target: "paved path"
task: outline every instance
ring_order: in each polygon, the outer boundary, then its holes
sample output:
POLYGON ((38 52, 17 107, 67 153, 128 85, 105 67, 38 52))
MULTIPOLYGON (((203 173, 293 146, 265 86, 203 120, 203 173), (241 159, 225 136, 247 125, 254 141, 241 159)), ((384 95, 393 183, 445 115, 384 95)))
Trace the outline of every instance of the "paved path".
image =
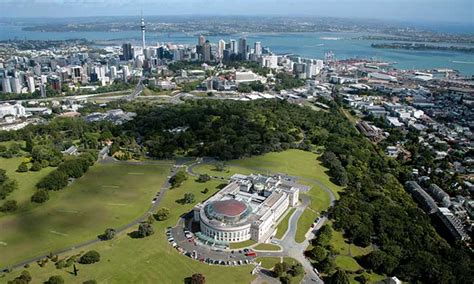
MULTIPOLYGON (((147 219, 149 215, 155 213, 156 210, 163 197, 166 192, 171 186, 168 179, 162 184, 160 191, 157 192, 156 198, 156 202, 152 204, 150 208, 138 218, 122 226, 115 229, 117 234, 126 232, 133 227, 138 225, 141 222, 147 219)), ((52 252, 54 254, 61 254, 78 249, 84 248, 91 245, 103 241, 96 237, 94 238, 83 242, 76 245, 52 252)), ((28 259, 7 267, 1 268, 0 267, 0 271, 11 270, 24 267, 27 264, 31 264, 39 260, 46 258, 49 254, 43 255, 28 259)), ((170 177, 174 175, 178 169, 175 163, 171 170, 170 177)), ((128 163, 126 162, 116 161, 116 163, 128 163)), ((109 160, 107 163, 112 163, 114 162, 109 160)), ((165 165, 170 165, 170 163, 166 163, 165 165)), ((136 163, 134 162, 127 162, 130 163, 136 163)))

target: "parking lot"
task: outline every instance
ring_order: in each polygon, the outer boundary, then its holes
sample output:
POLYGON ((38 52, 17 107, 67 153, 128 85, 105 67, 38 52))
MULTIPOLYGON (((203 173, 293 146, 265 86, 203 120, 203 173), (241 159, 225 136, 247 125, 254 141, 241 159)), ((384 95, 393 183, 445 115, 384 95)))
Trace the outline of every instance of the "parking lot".
POLYGON ((185 229, 181 221, 180 224, 173 228, 169 227, 166 231, 166 236, 169 243, 180 253, 198 261, 204 262, 213 265, 226 265, 231 266, 244 265, 253 263, 256 256, 256 253, 249 249, 224 250, 223 248, 213 247, 202 243, 189 231, 185 229))

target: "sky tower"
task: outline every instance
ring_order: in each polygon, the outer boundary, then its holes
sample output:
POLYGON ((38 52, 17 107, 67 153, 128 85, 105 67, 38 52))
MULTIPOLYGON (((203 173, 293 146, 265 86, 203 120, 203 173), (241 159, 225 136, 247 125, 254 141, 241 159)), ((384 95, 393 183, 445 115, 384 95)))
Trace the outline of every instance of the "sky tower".
POLYGON ((144 52, 146 46, 145 41, 145 33, 146 27, 143 16, 141 19, 141 24, 140 28, 141 26, 142 42, 142 46, 144 52))

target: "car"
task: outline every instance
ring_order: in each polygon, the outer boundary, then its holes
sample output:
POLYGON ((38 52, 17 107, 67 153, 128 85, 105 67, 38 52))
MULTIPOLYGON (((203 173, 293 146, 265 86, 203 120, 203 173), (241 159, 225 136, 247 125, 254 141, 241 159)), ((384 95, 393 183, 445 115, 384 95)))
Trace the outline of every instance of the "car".
POLYGON ((250 249, 246 248, 242 250, 245 252, 248 252, 249 250, 250 249))
POLYGON ((239 253, 242 253, 242 250, 239 250, 239 253))
POLYGON ((245 259, 245 263, 248 264, 249 264, 249 260, 247 259, 245 259))
POLYGON ((238 261, 239 265, 242 265, 243 264, 242 260, 240 260, 238 261))
POLYGON ((232 250, 231 253, 234 254, 234 250, 232 250))
POLYGON ((233 264, 236 265, 237 265, 237 261, 233 261, 233 264))
POLYGON ((317 269, 315 268, 313 268, 313 271, 317 274, 319 275, 319 273, 317 269))

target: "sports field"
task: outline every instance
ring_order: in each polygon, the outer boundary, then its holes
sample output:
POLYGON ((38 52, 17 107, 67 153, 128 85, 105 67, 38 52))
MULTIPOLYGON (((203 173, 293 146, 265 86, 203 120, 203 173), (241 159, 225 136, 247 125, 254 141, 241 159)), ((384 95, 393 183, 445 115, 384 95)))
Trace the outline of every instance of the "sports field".
MULTIPOLYGON (((112 165, 95 165, 81 178, 61 191, 53 192, 54 197, 45 203, 25 211, 2 216, 0 220, 0 242, 4 245, 0 245, 0 266, 9 265, 28 258, 44 254, 88 240, 102 233, 108 227, 116 227, 124 225, 143 214, 151 204, 152 198, 160 189, 168 173, 171 166, 135 165, 114 164, 112 165)), ((19 188, 17 195, 23 191, 32 191, 28 188, 19 188)), ((26 177, 31 173, 25 173, 26 177)))

